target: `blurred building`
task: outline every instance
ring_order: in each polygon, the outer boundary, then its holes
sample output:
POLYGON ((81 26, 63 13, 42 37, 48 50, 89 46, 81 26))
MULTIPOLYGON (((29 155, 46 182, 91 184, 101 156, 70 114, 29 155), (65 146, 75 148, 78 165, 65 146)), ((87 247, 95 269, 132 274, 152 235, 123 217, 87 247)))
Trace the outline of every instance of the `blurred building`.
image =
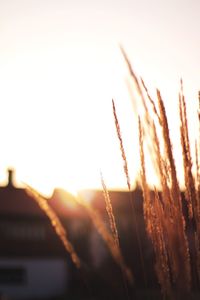
MULTIPOLYGON (((124 299, 124 289, 121 271, 112 256, 106 244, 98 232, 87 211, 83 207, 76 204, 75 197, 63 189, 55 189, 51 198, 47 200, 50 206, 58 216, 66 231, 66 236, 72 244, 82 263, 82 269, 78 271, 72 262, 69 254, 65 249, 44 212, 39 207, 35 200, 27 194, 26 190, 15 186, 13 176, 13 171, 9 169, 7 185, 0 187, 0 234, 1 238, 0 249, 0 294, 6 295, 11 299, 33 300, 38 299, 42 300, 74 299, 87 299, 91 297, 88 291, 92 289, 93 299, 124 299)), ((121 252, 127 265, 133 272, 137 286, 142 289, 144 284, 137 238, 137 230, 140 238, 147 278, 150 286, 155 286, 154 259, 151 244, 146 234, 143 212, 142 192, 139 188, 132 192, 118 191, 109 191, 111 201, 119 235, 121 252), (134 227, 137 222, 137 228, 134 227)), ((98 212, 104 224, 110 232, 108 215, 106 211, 104 196, 102 190, 86 190, 78 192, 82 198, 90 202, 91 206, 98 212)))
MULTIPOLYGON (((137 186, 135 190, 131 191, 113 190, 108 191, 117 228, 121 251, 125 261, 134 274, 135 284, 138 288, 142 288, 146 285, 141 262, 141 256, 142 254, 145 270, 145 275, 149 285, 149 287, 156 286, 157 288, 157 282, 155 279, 155 274, 154 265, 155 259, 151 242, 147 235, 143 212, 143 197, 142 190, 137 186)), ((103 221, 110 232, 109 220, 104 197, 103 192, 100 190, 94 192, 91 202, 93 208, 99 212, 103 221)), ((107 251, 107 255, 102 250, 98 252, 98 250, 94 251, 97 260, 100 253, 104 258, 102 257, 101 261, 104 259, 104 267, 103 274, 109 274, 109 270, 105 270, 109 265, 111 255, 107 251)))
POLYGON ((58 299, 59 295, 63 295, 66 291, 68 279, 68 271, 66 263, 66 254, 48 219, 38 206, 36 202, 26 193, 25 189, 15 187, 13 180, 13 170, 8 170, 8 182, 6 186, 0 186, 0 236, 1 240, 0 245, 0 294, 5 295, 10 299, 58 299))

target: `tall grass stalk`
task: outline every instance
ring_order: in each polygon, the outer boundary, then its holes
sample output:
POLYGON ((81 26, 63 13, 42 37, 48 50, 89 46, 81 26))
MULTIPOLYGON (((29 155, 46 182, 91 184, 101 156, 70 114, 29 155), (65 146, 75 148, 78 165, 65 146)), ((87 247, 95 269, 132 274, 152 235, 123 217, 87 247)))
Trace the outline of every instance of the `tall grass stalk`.
POLYGON ((164 234, 166 242, 166 247, 169 259, 169 267, 171 271, 173 284, 180 293, 184 290, 188 292, 191 286, 191 272, 188 242, 185 230, 185 221, 183 215, 181 193, 179 185, 173 153, 169 130, 167 117, 163 101, 159 90, 157 90, 157 94, 160 118, 161 120, 162 136, 162 140, 164 143, 164 156, 162 161, 158 156, 160 167, 160 173, 162 185, 162 200, 164 211, 161 221, 163 224, 164 234), (164 174, 162 170, 162 166, 164 171, 164 174), (164 162, 165 162, 164 166, 162 162, 164 162))
POLYGON ((100 174, 101 178, 101 182, 103 190, 104 197, 106 206, 106 210, 108 215, 110 226, 111 231, 113 235, 114 240, 117 246, 119 247, 119 238, 116 224, 115 217, 113 211, 113 210, 109 193, 104 180, 102 173, 100 174))
POLYGON ((139 254, 141 265, 143 272, 143 277, 145 285, 146 287, 147 285, 147 278, 145 268, 144 257, 143 252, 141 239, 139 233, 138 222, 135 208, 134 201, 131 190, 131 186, 129 173, 127 160, 125 150, 123 144, 123 140, 122 136, 118 119, 116 110, 114 100, 112 100, 113 112, 115 123, 116 130, 118 139, 119 141, 122 159, 124 166, 124 171, 127 183, 127 185, 129 192, 130 202, 133 215, 133 222, 134 228, 136 235, 137 244, 139 252, 139 254))
POLYGON ((131 285, 134 283, 133 275, 130 269, 126 264, 120 249, 112 235, 108 231, 98 212, 88 203, 79 195, 75 198, 75 200, 79 206, 85 209, 92 221, 98 232, 104 241, 108 248, 113 258, 117 264, 121 269, 124 275, 131 285))
MULTIPOLYGON (((101 218, 97 212, 90 204, 86 202, 79 196, 74 199, 80 206, 86 210, 97 230, 102 237, 109 249, 114 259, 121 269, 129 282, 129 283, 133 284, 133 276, 131 271, 126 265, 118 245, 117 245, 115 240, 114 240, 112 235, 108 232, 101 218)), ((54 211, 49 205, 47 199, 41 195, 34 189, 30 186, 26 184, 26 190, 29 195, 34 199, 39 206, 45 213, 49 219, 56 233, 62 242, 66 250, 70 255, 73 262, 78 269, 81 267, 81 261, 74 249, 72 244, 68 239, 66 230, 61 223, 60 220, 54 211)))
POLYGON ((119 140, 121 153, 122 159, 124 166, 123 164, 124 171, 126 178, 127 185, 129 190, 131 190, 131 186, 129 173, 127 160, 125 150, 124 148, 122 136, 118 119, 116 111, 115 104, 114 100, 112 98, 112 104, 113 112, 115 123, 116 130, 118 139, 119 140))
POLYGON ((170 271, 169 271, 167 251, 166 248, 164 234, 162 223, 161 221, 164 216, 163 212, 157 192, 155 192, 156 197, 154 198, 148 186, 146 175, 145 160, 143 142, 143 136, 140 118, 138 124, 139 132, 140 157, 141 163, 141 179, 143 194, 143 204, 144 216, 146 224, 147 232, 151 240, 154 247, 155 255, 157 259, 155 268, 157 275, 159 283, 160 283, 163 294, 170 296, 171 292, 170 271))
POLYGON ((65 229, 60 220, 54 211, 49 205, 47 200, 34 189, 28 185, 26 183, 26 190, 28 194, 32 197, 47 216, 49 219, 56 233, 62 242, 66 250, 70 255, 73 262, 78 269, 81 267, 81 261, 77 254, 76 253, 73 246, 69 240, 68 238, 66 229, 65 229))
MULTIPOLYGON (((140 148, 141 170, 141 181, 143 190, 144 204, 144 216, 146 224, 147 232, 152 241, 156 258, 156 271, 163 293, 167 294, 171 294, 171 290, 174 289, 180 293, 187 292, 191 289, 191 273, 190 256, 182 205, 181 192, 177 175, 176 168, 167 117, 164 104, 159 90, 157 90, 157 106, 151 97, 144 82, 141 77, 141 85, 123 49, 121 49, 130 73, 130 75, 134 82, 133 89, 135 87, 142 101, 138 104, 143 107, 144 113, 139 121, 139 136, 140 148), (144 142, 146 143, 149 154, 154 163, 155 169, 160 183, 161 193, 158 195, 156 188, 152 194, 147 182, 146 173, 146 168, 144 148, 144 142), (146 97, 152 109, 152 112, 146 102, 146 97), (159 129, 161 137, 158 138, 157 130, 159 129), (143 96, 145 91, 147 97, 143 96)), ((186 157, 191 163, 190 147, 188 133, 188 127, 186 115, 186 109, 182 100, 181 112, 183 125, 182 135, 185 145, 184 153, 188 153, 186 157)), ((195 190, 190 186, 190 193, 194 193, 195 190)), ((190 172, 187 176, 191 176, 190 180, 192 183, 191 167, 190 172)), ((197 243, 199 234, 195 234, 197 243)), ((195 195, 191 200, 195 202, 195 195)), ((187 165, 187 173, 188 171, 189 162, 187 165)))
MULTIPOLYGON (((191 220, 189 224, 192 235, 191 237, 191 241, 193 245, 191 253, 193 282, 197 285, 200 280, 200 276, 199 278, 200 272, 199 266, 200 258, 200 214, 199 207, 198 190, 196 189, 197 183, 195 183, 195 177, 192 172, 193 162, 191 153, 189 137, 188 128, 187 111, 185 99, 183 92, 183 85, 181 80, 181 93, 179 97, 180 126, 180 130, 182 151, 184 171, 185 183, 185 196, 187 200, 188 206, 189 216, 191 220)), ((196 153, 196 164, 197 176, 196 180, 198 180, 198 153, 196 153)))
POLYGON ((169 201, 168 197, 170 194, 170 201, 173 205, 170 210, 170 216, 167 214, 166 216, 171 218, 165 218, 165 223, 167 219, 167 223, 165 226, 166 230, 167 244, 168 249, 169 261, 172 272, 172 278, 175 285, 177 289, 181 290, 182 288, 189 292, 191 280, 190 265, 189 254, 188 241, 185 232, 185 221, 183 217, 182 206, 181 194, 177 177, 176 168, 174 159, 173 154, 171 141, 169 131, 168 122, 163 101, 159 90, 157 90, 157 94, 159 110, 159 114, 161 119, 163 141, 164 143, 164 159, 166 163, 167 168, 168 184, 167 188, 169 192, 167 195, 162 190, 163 203, 169 201))

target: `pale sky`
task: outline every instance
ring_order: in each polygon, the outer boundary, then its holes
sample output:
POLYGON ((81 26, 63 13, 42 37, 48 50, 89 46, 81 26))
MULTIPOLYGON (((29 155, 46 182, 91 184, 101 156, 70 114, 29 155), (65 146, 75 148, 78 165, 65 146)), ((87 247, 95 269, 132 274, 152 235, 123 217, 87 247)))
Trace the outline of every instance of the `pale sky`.
POLYGON ((175 119, 174 113, 179 89, 179 78, 183 77, 185 93, 188 100, 189 113, 192 114, 196 108, 195 104, 200 83, 200 2, 196 0, 139 0, 92 1, 42 0, 0 0, 0 126, 1 130, 0 157, 0 180, 4 180, 7 167, 16 168, 16 177, 18 182, 26 182, 44 193, 51 193, 54 187, 62 187, 70 190, 87 187, 100 187, 100 168, 109 187, 124 187, 126 182, 114 125, 111 100, 115 99, 130 168, 131 180, 133 181, 138 171, 137 134, 131 102, 126 84, 128 73, 118 47, 119 43, 123 45, 137 74, 143 77, 153 94, 156 86, 161 89, 172 125, 175 119))

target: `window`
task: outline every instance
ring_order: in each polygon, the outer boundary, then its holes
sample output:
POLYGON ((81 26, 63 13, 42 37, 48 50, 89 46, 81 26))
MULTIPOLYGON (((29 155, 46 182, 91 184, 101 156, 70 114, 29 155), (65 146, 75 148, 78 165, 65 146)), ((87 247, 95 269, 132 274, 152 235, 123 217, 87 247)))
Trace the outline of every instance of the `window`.
POLYGON ((1 236, 2 236, 8 239, 27 240, 36 241, 40 241, 45 239, 45 227, 41 224, 34 224, 26 222, 27 223, 23 222, 6 221, 2 221, 1 223, 0 221, 0 230, 1 236))
POLYGON ((18 267, 8 267, 4 266, 6 267, 0 267, 0 285, 22 285, 26 283, 26 271, 24 268, 18 267))

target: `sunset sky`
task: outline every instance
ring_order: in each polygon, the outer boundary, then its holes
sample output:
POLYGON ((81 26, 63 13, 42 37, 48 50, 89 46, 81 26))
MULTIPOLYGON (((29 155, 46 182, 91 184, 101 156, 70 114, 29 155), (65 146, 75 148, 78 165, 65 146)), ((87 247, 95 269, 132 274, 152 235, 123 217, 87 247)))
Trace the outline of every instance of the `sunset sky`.
POLYGON ((100 187, 101 183, 99 174, 101 169, 108 187, 125 187, 126 181, 123 174, 123 168, 112 113, 112 98, 115 99, 130 168, 131 179, 133 182, 138 171, 137 136, 136 124, 127 86, 128 72, 119 49, 119 44, 123 45, 137 74, 143 77, 153 95, 156 87, 160 88, 163 96, 172 126, 176 124, 176 108, 180 77, 182 77, 190 116, 196 111, 197 93, 200 88, 200 0, 142 0, 138 1, 134 0, 84 0, 0 0, 0 126, 1 130, 0 147, 0 181, 4 180, 7 167, 15 167, 17 183, 26 182, 46 194, 51 193, 54 187, 62 187, 71 190, 79 188, 100 187))

